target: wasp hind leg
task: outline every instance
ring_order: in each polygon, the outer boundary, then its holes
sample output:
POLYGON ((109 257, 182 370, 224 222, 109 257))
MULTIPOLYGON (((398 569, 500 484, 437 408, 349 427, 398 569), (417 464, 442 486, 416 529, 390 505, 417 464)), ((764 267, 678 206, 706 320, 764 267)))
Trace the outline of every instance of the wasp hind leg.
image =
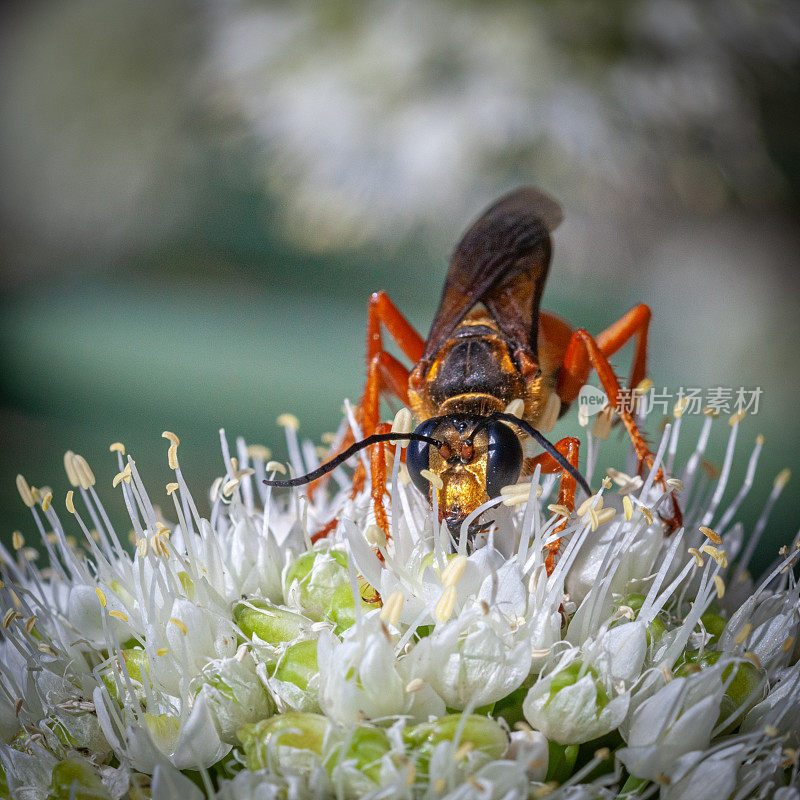
MULTIPOLYGON (((583 329, 577 329, 571 336, 565 355, 558 389, 563 401, 570 402, 574 400, 588 376, 588 364, 595 369, 611 406, 616 409, 627 431, 641 466, 651 469, 654 463, 654 457, 648 446, 629 409, 620 400, 620 388, 618 380, 609 362, 606 354, 595 339, 583 329)), ((671 510, 665 520, 672 532, 682 526, 682 514, 674 492, 670 492, 671 510)), ((655 480, 664 490, 668 490, 663 470, 659 467, 656 473, 655 480)), ((611 339, 617 343, 622 336, 618 331, 611 339)), ((646 336, 646 321, 642 332, 646 336)), ((605 343, 609 346, 608 336, 605 343)))
MULTIPOLYGON (((533 458, 526 459, 524 465, 524 473, 531 474, 538 465, 542 474, 555 474, 561 471, 558 499, 558 504, 564 506, 570 513, 574 510, 575 494, 577 486, 575 479, 548 453, 543 453, 533 458)), ((555 447, 569 462, 577 471, 579 463, 579 440, 574 437, 567 437, 555 443, 555 447)), ((561 538, 557 538, 546 545, 545 567, 548 575, 552 573, 555 563, 555 559, 560 547, 561 538)), ((566 527, 568 516, 556 527, 554 534, 559 535, 566 527)))

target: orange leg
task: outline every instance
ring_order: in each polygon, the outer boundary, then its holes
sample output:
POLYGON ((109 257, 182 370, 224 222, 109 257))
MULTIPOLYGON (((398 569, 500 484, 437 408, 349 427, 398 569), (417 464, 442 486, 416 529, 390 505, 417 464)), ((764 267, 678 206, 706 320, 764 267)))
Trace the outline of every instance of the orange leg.
MULTIPOLYGON (((637 338, 629 386, 632 390, 645 378, 647 341, 651 312, 647 305, 639 304, 626 313, 621 319, 611 325, 596 338, 596 345, 602 355, 607 359, 619 350, 633 337, 637 338)), ((558 383, 558 393, 564 403, 572 403, 587 380, 593 365, 587 348, 572 346, 575 334, 571 333, 568 341, 564 344, 566 351, 558 383)), ((567 338, 564 330, 550 326, 559 338, 567 338)))
MULTIPOLYGON (((575 479, 568 473, 564 471, 560 464, 548 453, 544 453, 525 461, 525 473, 531 473, 538 464, 543 474, 553 474, 562 472, 559 487, 558 503, 566 507, 571 513, 574 509, 575 494, 577 486, 575 479)), ((579 464, 579 440, 574 437, 566 437, 555 444, 556 448, 569 462, 577 471, 579 464)), ((548 575, 552 573, 556 556, 560 547, 560 538, 547 545, 547 555, 545 561, 546 570, 548 575)), ((566 517, 557 527, 555 532, 560 533, 565 527, 567 523, 566 517)))
MULTIPOLYGON (((361 400, 354 413, 365 437, 378 432, 380 415, 380 396, 385 391, 389 391, 407 405, 408 401, 408 384, 410 371, 391 354, 383 349, 382 328, 386 330, 405 356, 415 363, 422 357, 425 342, 404 317, 383 291, 372 294, 368 303, 367 334, 367 379, 361 400)), ((371 466, 372 494, 377 522, 388 534, 388 526, 383 501, 386 483, 385 448, 384 444, 373 446, 370 461, 371 466)), ((353 494, 362 491, 366 477, 363 462, 359 461, 353 477, 353 494)), ((351 432, 336 451, 329 455, 333 457, 351 445, 354 440, 351 432)), ((309 492, 313 492, 317 486, 311 486, 309 492)))
MULTIPOLYGON (((596 371, 611 406, 615 408, 627 430, 640 463, 652 469, 654 457, 628 408, 620 402, 620 387, 616 376, 606 356, 601 350, 594 338, 583 329, 578 329, 573 333, 565 355, 563 371, 568 375, 574 375, 578 369, 582 369, 583 362, 587 360, 596 371)), ((680 526, 682 522, 681 511, 672 492, 672 514, 667 520, 673 530, 680 526)), ((655 480, 666 490, 666 484, 663 472, 659 467, 655 480)))

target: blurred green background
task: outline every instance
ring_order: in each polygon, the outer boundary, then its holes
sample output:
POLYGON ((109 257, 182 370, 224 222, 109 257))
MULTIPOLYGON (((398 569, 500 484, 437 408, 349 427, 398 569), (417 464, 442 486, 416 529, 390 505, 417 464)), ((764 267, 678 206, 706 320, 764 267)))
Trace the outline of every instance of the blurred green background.
MULTIPOLYGON (((679 0, 459 3, 410 1, 297 3, 72 0, 68 4, 42 0, 4 6, 0 22, 0 223, 2 227, 2 298, 0 302, 0 494, 3 538, 34 527, 13 486, 18 471, 34 484, 52 486, 59 505, 68 486, 60 458, 66 448, 82 453, 96 469, 103 498, 119 512, 108 443, 123 440, 156 495, 170 478, 162 429, 179 433, 184 472, 198 491, 222 471, 217 428, 286 453, 276 415, 289 410, 301 419, 303 434, 315 438, 338 425, 343 397, 358 399, 364 378, 363 347, 366 299, 383 288, 424 334, 433 318, 450 249, 471 219, 498 194, 524 182, 540 185, 562 200, 567 220, 558 232, 544 306, 597 333, 640 300, 654 308, 649 372, 658 387, 762 387, 759 414, 743 423, 729 498, 738 488, 755 434, 766 434, 766 448, 742 519, 751 527, 781 467, 798 467, 798 203, 800 196, 800 16, 797 3, 679 0)), ((791 482, 775 508, 761 564, 797 531, 799 502, 791 482)), ((728 429, 721 420, 712 439, 709 456, 719 464, 728 429)), ((688 418, 682 442, 689 451, 700 420, 688 418)), ((575 409, 556 429, 562 434, 578 429, 575 409)), ((615 359, 626 373, 630 354, 615 359)))

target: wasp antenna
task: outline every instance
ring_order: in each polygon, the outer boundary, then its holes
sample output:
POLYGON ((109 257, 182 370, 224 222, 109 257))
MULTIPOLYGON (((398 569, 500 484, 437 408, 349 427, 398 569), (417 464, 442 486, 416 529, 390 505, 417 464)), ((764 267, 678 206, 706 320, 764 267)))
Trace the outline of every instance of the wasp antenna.
MULTIPOLYGON (((546 452, 554 458, 564 470, 572 476, 588 496, 592 495, 589 485, 580 473, 556 448, 545 436, 526 421, 513 415, 495 411, 487 420, 493 419, 512 424, 522 429, 538 442, 546 452)), ((481 426, 480 422, 476 428, 481 426)))
POLYGON ((333 459, 315 470, 302 476, 287 480, 264 480, 263 483, 269 486, 280 487, 294 487, 304 485, 314 481, 333 470, 347 460, 358 451, 374 444, 396 440, 407 440, 422 441, 440 448, 444 443, 437 439, 412 432, 405 433, 397 432, 390 432, 382 434, 374 434, 352 445, 333 459))

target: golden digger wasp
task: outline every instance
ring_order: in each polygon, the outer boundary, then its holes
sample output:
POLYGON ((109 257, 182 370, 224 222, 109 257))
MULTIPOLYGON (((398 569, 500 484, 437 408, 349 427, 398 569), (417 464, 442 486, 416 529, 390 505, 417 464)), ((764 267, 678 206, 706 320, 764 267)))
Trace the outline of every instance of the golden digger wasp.
MULTIPOLYGON (((329 462, 307 475, 288 480, 265 481, 272 486, 296 486, 315 481, 364 447, 370 447, 371 494, 377 523, 389 534, 384 502, 386 491, 386 459, 384 449, 390 441, 408 440, 405 460, 411 479, 432 503, 436 496, 439 517, 456 537, 465 518, 482 504, 539 467, 542 473, 561 473, 558 503, 573 511, 577 485, 592 493, 578 471, 579 439, 569 436, 552 445, 544 436, 572 404, 594 368, 611 405, 619 413, 643 469, 653 466, 653 457, 629 407, 620 402, 620 385, 608 359, 631 339, 637 337, 629 385, 635 387, 645 378, 647 338, 651 312, 644 303, 636 306, 595 338, 582 328, 575 329, 550 312, 540 310, 540 302, 551 258, 551 234, 563 219, 560 205, 543 191, 523 187, 498 200, 467 230, 453 253, 438 309, 426 341, 421 338, 384 292, 373 293, 368 304, 367 341, 367 382, 355 415, 364 438, 356 443, 351 433, 329 462), (412 411, 419 424, 413 432, 398 432, 379 420, 379 401, 383 392, 390 392, 412 411), (383 327, 414 366, 410 370, 383 348, 383 327), (523 441, 531 437, 545 450, 535 457, 523 457, 523 441)), ((673 530, 681 524, 681 511, 671 493, 671 510, 666 522, 673 530)), ((354 493, 363 489, 366 471, 359 464, 354 477, 354 493)), ((551 544, 546 563, 550 573, 559 543, 551 544)), ((659 468, 655 480, 666 490, 665 477, 659 468)))

